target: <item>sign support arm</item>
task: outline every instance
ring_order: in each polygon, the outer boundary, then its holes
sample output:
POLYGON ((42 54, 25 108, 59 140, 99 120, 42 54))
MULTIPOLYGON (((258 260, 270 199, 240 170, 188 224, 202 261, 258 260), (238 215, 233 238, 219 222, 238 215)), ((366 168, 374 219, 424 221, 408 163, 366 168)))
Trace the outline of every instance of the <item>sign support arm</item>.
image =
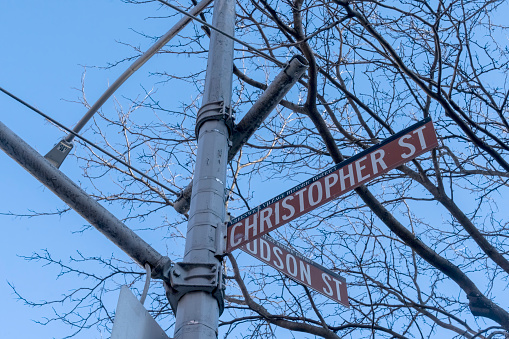
MULTIPOLYGON (((257 100, 241 120, 234 128, 233 136, 231 141, 232 145, 228 153, 228 161, 231 161, 237 153, 247 142, 257 129, 301 77, 308 68, 306 59, 301 56, 297 55, 290 60, 287 65, 268 86, 264 92, 257 100)), ((191 181, 181 192, 179 197, 174 203, 174 207, 177 212, 181 214, 186 214, 189 210, 193 184, 191 181)))
POLYGON ((155 276, 160 273, 165 265, 169 264, 170 259, 160 254, 100 204, 92 198, 69 178, 12 131, 0 122, 0 148, 39 181, 54 193, 63 201, 78 213, 133 259, 136 263, 142 267, 147 263, 151 266, 155 276))

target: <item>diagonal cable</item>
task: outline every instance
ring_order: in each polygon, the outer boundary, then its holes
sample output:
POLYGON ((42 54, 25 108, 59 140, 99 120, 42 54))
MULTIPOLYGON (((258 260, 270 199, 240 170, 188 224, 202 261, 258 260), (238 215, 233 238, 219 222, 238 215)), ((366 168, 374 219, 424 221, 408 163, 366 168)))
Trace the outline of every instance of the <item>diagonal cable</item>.
POLYGON ((165 185, 145 174, 139 170, 128 164, 124 161, 115 156, 106 150, 95 144, 89 140, 73 131, 49 116, 44 113, 38 109, 32 106, 18 97, 4 89, 5 88, 0 87, 0 91, 22 104, 51 122, 61 128, 98 150, 102 152, 143 177, 165 189, 175 195, 179 194, 165 185))

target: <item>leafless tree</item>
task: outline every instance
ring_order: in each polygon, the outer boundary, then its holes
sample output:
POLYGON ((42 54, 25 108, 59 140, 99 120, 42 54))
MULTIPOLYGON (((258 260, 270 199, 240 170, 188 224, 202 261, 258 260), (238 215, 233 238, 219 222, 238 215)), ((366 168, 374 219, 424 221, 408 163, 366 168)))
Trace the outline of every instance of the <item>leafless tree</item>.
MULTIPOLYGON (((235 216, 272 197, 259 188, 276 184, 282 191, 371 146, 425 117, 432 117, 439 140, 439 147, 271 233, 275 238, 348 279, 350 306, 349 310, 296 283, 272 269, 233 252, 224 265, 228 275, 226 309, 219 324, 224 337, 272 338, 286 330, 324 338, 363 337, 411 338, 446 337, 486 338, 507 337, 509 329, 509 303, 506 295, 509 270, 509 218, 504 197, 508 192, 509 164, 508 61, 507 27, 504 17, 509 5, 506 0, 398 1, 247 0, 237 2, 236 37, 272 58, 267 58, 237 43, 235 52, 233 105, 239 122, 281 68, 272 59, 284 62, 294 55, 303 55, 309 64, 308 72, 231 160, 228 210, 235 216)), ((186 217, 171 208, 178 194, 192 179, 196 143, 193 127, 202 89, 209 28, 196 24, 165 47, 160 57, 176 58, 200 65, 185 71, 171 65, 158 75, 153 89, 117 104, 117 112, 105 109, 86 133, 94 134, 96 141, 133 166, 175 190, 168 192, 84 144, 75 151, 96 198, 123 207, 125 221, 136 221, 143 228, 163 228, 175 242, 183 242, 186 217), (168 98, 166 93, 171 86, 191 85, 197 91, 188 98, 168 98), (160 224, 142 225, 145 218, 158 216, 160 224)), ((64 274, 88 274, 91 285, 78 286, 68 297, 75 302, 54 317, 83 329, 94 325, 111 326, 113 310, 102 307, 102 292, 140 279, 139 270, 113 259, 75 257, 71 263, 53 259, 48 252, 30 258, 61 266, 64 274), (76 271, 75 262, 88 259, 102 263, 104 274, 76 271)), ((169 330, 174 319, 161 288, 152 290, 151 310, 169 330)), ((172 19, 175 11, 156 1, 125 1, 141 6, 150 6, 172 19)), ((178 249, 164 253, 176 262, 181 254, 178 249)), ((111 65, 119 67, 139 53, 134 49, 134 55, 111 65)), ((209 10, 200 17, 210 23, 209 10)), ((183 8, 194 4, 180 3, 183 8)))

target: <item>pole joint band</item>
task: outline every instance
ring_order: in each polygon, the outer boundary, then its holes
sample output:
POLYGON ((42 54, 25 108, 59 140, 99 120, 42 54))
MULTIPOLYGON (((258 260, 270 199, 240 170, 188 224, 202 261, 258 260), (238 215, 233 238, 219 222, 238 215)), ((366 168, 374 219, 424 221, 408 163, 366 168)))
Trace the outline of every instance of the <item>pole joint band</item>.
POLYGON ((234 120, 232 111, 231 107, 225 105, 224 101, 218 101, 205 104, 200 108, 197 115, 195 131, 197 139, 198 138, 200 129, 204 122, 211 120, 224 120, 225 123, 228 129, 229 135, 231 136, 233 130, 234 124, 234 120))

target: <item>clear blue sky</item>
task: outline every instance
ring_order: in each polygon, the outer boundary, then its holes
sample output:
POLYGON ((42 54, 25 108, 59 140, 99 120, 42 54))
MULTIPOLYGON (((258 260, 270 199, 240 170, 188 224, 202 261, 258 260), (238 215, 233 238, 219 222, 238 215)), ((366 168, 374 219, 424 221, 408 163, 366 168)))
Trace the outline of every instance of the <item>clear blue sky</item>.
MULTIPOLYGON (((85 66, 103 66, 133 53, 131 48, 117 42, 121 41, 145 49, 149 47, 149 42, 134 31, 141 31, 149 35, 163 35, 177 19, 146 20, 150 17, 159 15, 157 4, 138 6, 126 4, 119 0, 54 0, 38 1, 0 0, 0 85, 68 126, 74 125, 85 112, 83 107, 70 101, 76 100, 80 95, 78 91, 85 66)), ((7 282, 11 283, 25 296, 33 301, 55 299, 63 292, 79 286, 79 281, 68 278, 55 279, 59 271, 52 267, 41 267, 41 263, 27 262, 17 255, 28 255, 47 248, 55 258, 65 259, 79 251, 86 255, 102 255, 130 259, 95 230, 75 235, 86 222, 74 212, 64 215, 33 218, 16 218, 0 215, 2 235, 0 239, 0 298, 3 306, 0 310, 0 338, 61 338, 73 332, 69 327, 60 323, 44 326, 37 325, 34 321, 54 316, 49 308, 29 308, 17 300, 7 282)), ((18 214, 53 211, 66 206, 0 150, 0 213, 14 212, 18 214)), ((0 92, 0 120, 44 155, 64 134, 35 114, 0 92)), ((123 71, 127 64, 108 70, 86 67, 87 98, 91 104, 123 71)), ((148 72, 167 67, 157 57, 142 68, 143 75, 137 75, 121 88, 119 96, 138 86, 148 72)), ((71 157, 60 168, 75 181, 79 181, 82 174, 71 157)), ((101 338, 109 335, 93 329, 75 338, 101 338)), ((149 234, 143 232, 142 237, 153 244, 156 249, 163 253, 165 247, 151 240, 149 234)), ((258 192, 260 203, 276 194, 266 193, 264 197, 258 192)))
MULTIPOLYGON (((0 5, 0 85, 68 126, 72 126, 85 112, 84 107, 68 101, 76 100, 79 96, 77 90, 85 66, 103 66, 133 53, 131 48, 118 43, 122 41, 146 49, 149 42, 133 30, 144 30, 146 34, 163 35, 176 20, 145 20, 150 16, 154 16, 159 6, 136 6, 123 3, 119 0, 59 0, 33 1, 1 0, 0 5)), ((0 298, 2 305, 0 312, 0 338, 61 338, 71 333, 69 327, 58 323, 50 326, 39 326, 32 321, 54 316, 48 308, 29 308, 18 301, 7 283, 11 283, 25 295, 35 301, 56 298, 63 292, 77 285, 66 278, 55 280, 58 270, 27 262, 17 256, 48 248, 56 258, 65 259, 79 250, 86 255, 116 255, 127 260, 127 256, 121 253, 98 232, 86 232, 81 235, 71 234, 87 223, 73 211, 61 217, 15 218, 8 216, 0 216, 2 234, 0 245, 0 298)), ((32 211, 54 211, 65 206, 63 203, 2 152, 0 152, 1 175, 0 180, 0 213, 10 212, 23 214, 32 211)), ((44 155, 64 134, 35 114, 0 92, 0 120, 24 139, 44 155)), ((86 77, 88 100, 92 103, 124 69, 126 65, 109 70, 88 68, 86 77)), ((79 181, 80 173, 75 167, 75 159, 69 159, 61 169, 74 180, 79 181)), ((127 91, 130 86, 139 86, 139 79, 134 78, 122 88, 127 91)), ((78 338, 102 338, 100 331, 93 331, 94 337, 89 333, 78 338)), ((149 72, 157 61, 151 61, 144 66, 149 72)))

